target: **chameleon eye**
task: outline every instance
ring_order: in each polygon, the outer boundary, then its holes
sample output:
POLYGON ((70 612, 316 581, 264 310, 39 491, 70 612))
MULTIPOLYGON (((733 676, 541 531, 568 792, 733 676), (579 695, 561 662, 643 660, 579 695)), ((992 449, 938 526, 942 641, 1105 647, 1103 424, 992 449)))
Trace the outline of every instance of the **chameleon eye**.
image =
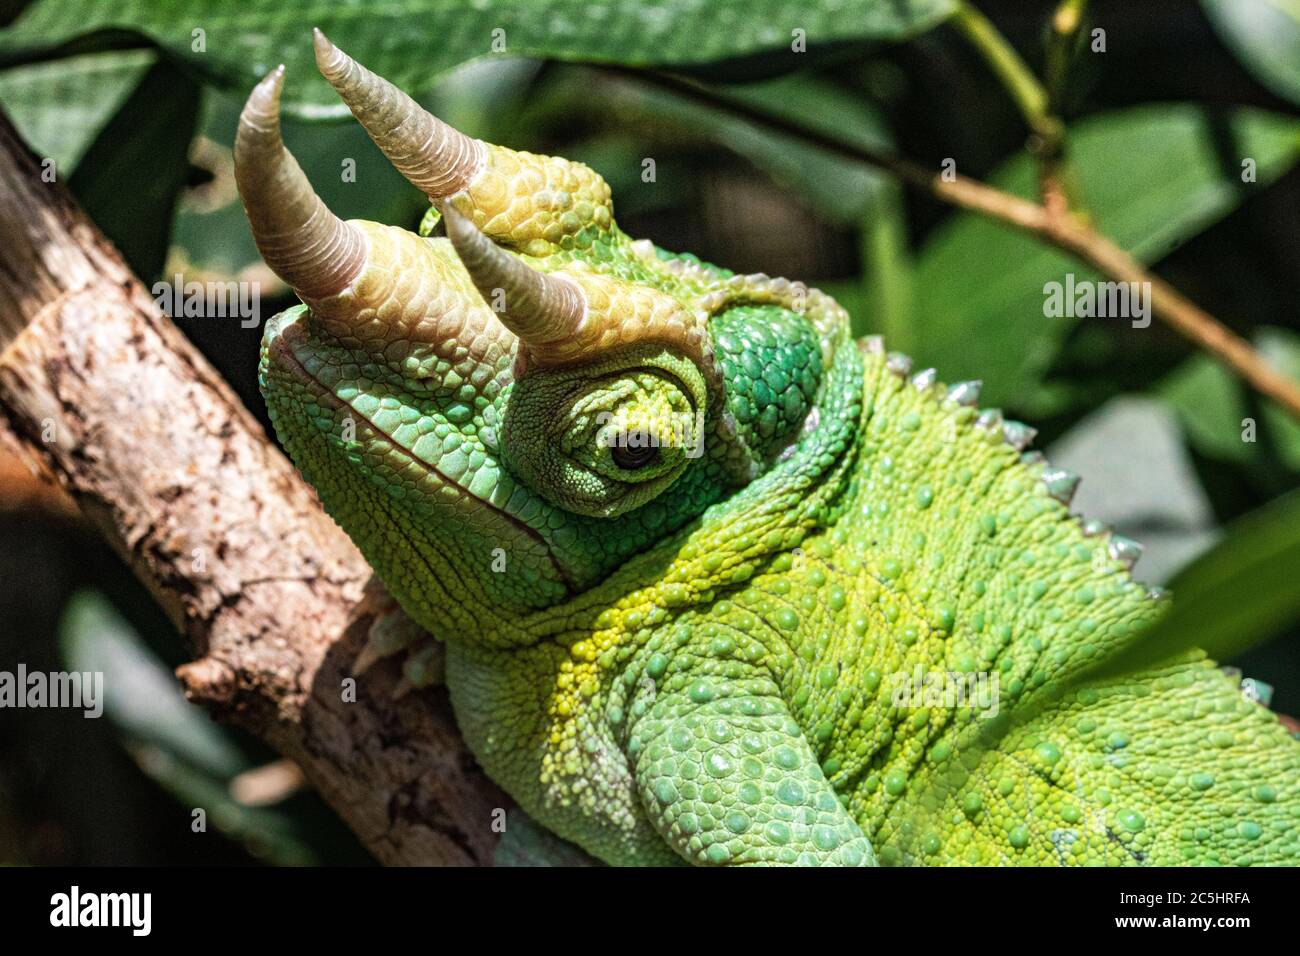
POLYGON ((615 465, 622 469, 630 471, 641 469, 659 461, 660 457, 660 451, 656 444, 651 443, 644 446, 629 446, 621 444, 614 445, 611 449, 611 457, 615 465))
POLYGON ((666 490, 703 452, 705 384, 693 362, 653 345, 624 351, 616 358, 589 368, 529 369, 500 400, 500 444, 504 466, 539 497, 565 510, 590 517, 613 518, 645 505, 666 490))

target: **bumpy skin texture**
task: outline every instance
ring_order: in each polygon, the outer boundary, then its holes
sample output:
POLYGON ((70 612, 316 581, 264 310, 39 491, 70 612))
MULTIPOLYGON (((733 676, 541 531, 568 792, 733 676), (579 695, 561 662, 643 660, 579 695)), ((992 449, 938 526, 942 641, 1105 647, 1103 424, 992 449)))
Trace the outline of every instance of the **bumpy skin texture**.
POLYGON ((261 381, 281 441, 407 612, 447 646, 446 678, 465 738, 489 774, 541 823, 612 864, 1235 864, 1300 862, 1300 744, 1200 654, 1126 678, 1061 687, 1101 655, 1133 641, 1162 604, 1127 574, 1127 545, 1083 525, 1065 506, 1071 481, 1013 447, 1025 430, 969 406, 970 385, 950 392, 872 342, 853 342, 844 311, 826 296, 785 280, 741 276, 628 239, 614 224, 608 187, 587 167, 489 146, 485 172, 448 202, 510 255, 544 273, 568 275, 587 294, 588 322, 561 345, 531 347, 498 321, 446 240, 364 222, 367 265, 343 292, 279 315, 266 328, 261 381), (991 701, 897 700, 898 680, 935 672, 997 676, 991 701), (661 445, 645 464, 615 455, 602 428, 655 438, 661 445), (1015 720, 992 750, 978 745, 981 733, 1015 720))

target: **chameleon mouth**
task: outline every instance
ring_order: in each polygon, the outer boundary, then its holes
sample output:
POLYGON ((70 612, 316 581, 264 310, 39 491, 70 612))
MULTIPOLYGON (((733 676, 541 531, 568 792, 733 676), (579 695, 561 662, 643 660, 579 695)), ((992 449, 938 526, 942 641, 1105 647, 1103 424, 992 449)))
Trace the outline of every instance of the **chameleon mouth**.
MULTIPOLYGON (((358 438, 367 437, 383 444, 386 452, 431 477, 440 487, 456 493, 457 501, 453 506, 460 512, 467 503, 479 505, 495 519, 526 539, 537 553, 544 553, 558 580, 572 594, 578 590, 573 574, 558 561, 550 544, 538 530, 510 511, 500 499, 511 496, 500 492, 494 497, 487 496, 460 481, 440 466, 440 460, 418 453, 398 436, 382 427, 368 414, 312 372, 313 356, 320 354, 320 345, 305 326, 308 312, 303 308, 286 311, 268 320, 263 337, 265 360, 281 374, 290 376, 309 391, 314 399, 326 407, 342 411, 354 422, 358 438)), ((343 436, 332 430, 331 437, 342 443, 343 436)))

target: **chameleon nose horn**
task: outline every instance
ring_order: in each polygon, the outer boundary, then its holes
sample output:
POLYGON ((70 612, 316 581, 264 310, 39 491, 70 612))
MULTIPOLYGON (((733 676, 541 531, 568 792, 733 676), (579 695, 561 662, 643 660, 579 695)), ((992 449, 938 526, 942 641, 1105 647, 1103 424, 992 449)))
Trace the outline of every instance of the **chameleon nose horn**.
POLYGON ((258 248, 267 264, 304 299, 323 299, 343 290, 362 269, 365 259, 365 240, 357 229, 336 217, 315 193, 299 165, 282 143, 279 121, 279 103, 284 73, 283 64, 266 76, 253 90, 241 114, 234 149, 236 183, 258 248))
POLYGON ((371 138, 400 173, 432 199, 437 200, 465 189, 482 169, 486 161, 486 149, 483 143, 464 135, 426 111, 404 92, 358 63, 330 42, 319 29, 314 29, 314 41, 318 68, 327 81, 332 85, 371 138))
POLYGON ((573 337, 582 325, 588 311, 584 293, 571 279, 560 275, 550 275, 534 270, 500 248, 448 202, 443 210, 446 232, 457 254, 480 294, 502 322, 533 350, 547 351, 547 347, 573 337))

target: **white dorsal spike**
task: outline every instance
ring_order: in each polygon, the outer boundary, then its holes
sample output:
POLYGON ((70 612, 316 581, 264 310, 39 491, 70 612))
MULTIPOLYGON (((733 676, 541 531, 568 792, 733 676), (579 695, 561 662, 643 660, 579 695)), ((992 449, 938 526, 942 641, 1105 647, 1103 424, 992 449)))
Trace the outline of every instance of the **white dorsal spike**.
POLYGON ((1110 530, 1109 525, 1098 519, 1091 518, 1081 520, 1081 528, 1082 534, 1086 537, 1093 537, 1104 534, 1110 530))
POLYGON ((937 380, 937 371, 933 368, 927 368, 917 373, 912 379, 911 383, 917 390, 924 391, 933 387, 937 380))
POLYGON ((906 376, 912 367, 912 358, 900 352, 893 352, 888 355, 886 361, 886 366, 890 372, 901 378, 906 376))
POLYGON ((1120 562, 1129 570, 1133 568, 1144 551, 1144 547, 1139 542, 1121 535, 1113 535, 1108 544, 1108 552, 1111 558, 1120 562))
POLYGON ((1005 440, 1018 451, 1022 451, 1030 445, 1037 434, 1037 429, 1018 421, 1012 420, 1006 420, 1003 424, 1003 432, 1005 440))
POLYGON ((971 407, 977 406, 983 382, 979 380, 972 380, 957 383, 950 387, 946 397, 960 406, 971 407))
POLYGON ((1048 468, 1043 473, 1042 480, 1050 496, 1063 504, 1068 505, 1072 499, 1080 481, 1080 477, 1075 473, 1065 468, 1048 468))

